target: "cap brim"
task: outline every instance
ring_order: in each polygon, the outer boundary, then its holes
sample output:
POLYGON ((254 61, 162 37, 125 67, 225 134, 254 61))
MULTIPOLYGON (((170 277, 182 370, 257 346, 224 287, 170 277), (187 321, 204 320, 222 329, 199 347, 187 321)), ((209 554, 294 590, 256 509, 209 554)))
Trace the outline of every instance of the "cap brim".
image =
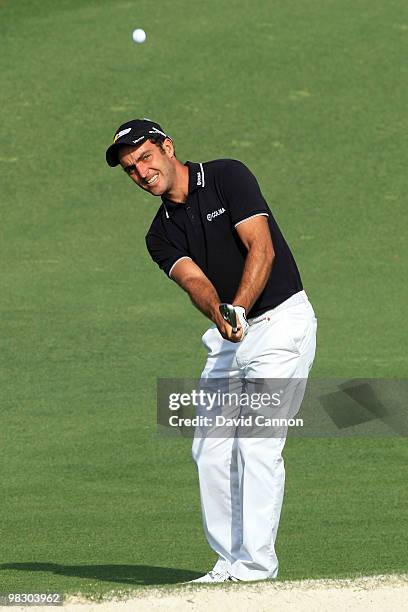
MULTIPOLYGON (((119 149, 123 146, 130 146, 136 148, 143 144, 147 140, 156 134, 147 133, 139 137, 136 142, 133 140, 129 140, 125 137, 111 144, 106 151, 106 161, 110 167, 114 167, 119 165, 119 149)), ((166 135, 162 132, 159 133, 167 139, 172 140, 170 136, 166 135)))
POLYGON ((123 146, 127 144, 125 143, 112 143, 114 144, 110 145, 106 151, 106 160, 109 166, 112 167, 119 165, 119 161, 118 154, 120 146, 123 146))
POLYGON ((133 140, 128 140, 124 138, 116 142, 111 144, 108 148, 106 152, 106 160, 109 166, 114 167, 119 165, 119 149, 124 146, 130 146, 136 148, 144 143, 148 139, 148 135, 144 135, 139 138, 136 144, 133 140))

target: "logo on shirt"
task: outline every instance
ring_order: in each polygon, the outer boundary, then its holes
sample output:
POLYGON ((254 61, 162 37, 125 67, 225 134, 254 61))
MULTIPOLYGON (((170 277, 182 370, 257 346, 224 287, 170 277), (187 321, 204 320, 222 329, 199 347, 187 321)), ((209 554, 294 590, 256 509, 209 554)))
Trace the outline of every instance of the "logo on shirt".
POLYGON ((224 208, 221 208, 219 209, 207 214, 207 219, 208 221, 212 221, 214 218, 219 216, 226 212, 224 208))

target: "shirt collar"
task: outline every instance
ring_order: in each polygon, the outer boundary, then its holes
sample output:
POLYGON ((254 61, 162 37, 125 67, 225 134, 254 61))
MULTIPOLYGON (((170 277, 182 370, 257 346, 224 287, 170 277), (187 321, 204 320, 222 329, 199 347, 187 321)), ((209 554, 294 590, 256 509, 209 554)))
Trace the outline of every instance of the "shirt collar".
POLYGON ((187 161, 185 165, 187 165, 189 170, 189 183, 188 192, 189 194, 195 191, 199 188, 205 188, 205 175, 202 163, 199 163, 187 161))
MULTIPOLYGON (((192 193, 200 188, 205 188, 205 175, 203 165, 201 162, 193 162, 187 161, 184 165, 188 167, 189 173, 188 194, 192 193)), ((167 218, 169 218, 169 213, 171 212, 180 206, 180 204, 174 203, 162 196, 162 202, 164 206, 165 213, 167 218)))

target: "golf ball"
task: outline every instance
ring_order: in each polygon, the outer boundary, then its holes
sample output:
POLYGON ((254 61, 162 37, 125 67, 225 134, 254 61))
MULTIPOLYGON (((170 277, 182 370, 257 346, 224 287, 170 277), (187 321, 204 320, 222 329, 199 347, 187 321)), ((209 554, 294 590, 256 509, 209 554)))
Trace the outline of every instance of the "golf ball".
POLYGON ((144 30, 142 29, 135 29, 132 34, 133 41, 136 43, 140 44, 145 42, 146 38, 146 34, 144 30))

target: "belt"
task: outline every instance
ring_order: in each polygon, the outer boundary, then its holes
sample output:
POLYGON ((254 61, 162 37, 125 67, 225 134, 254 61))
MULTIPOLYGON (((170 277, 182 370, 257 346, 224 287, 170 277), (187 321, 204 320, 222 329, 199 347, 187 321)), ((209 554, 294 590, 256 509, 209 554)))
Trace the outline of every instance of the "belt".
POLYGON ((272 316, 276 313, 298 304, 304 303, 308 303, 309 301, 305 291, 303 290, 297 293, 296 293, 286 300, 274 308, 267 311, 256 317, 248 319, 248 322, 250 326, 257 323, 262 321, 272 316))

